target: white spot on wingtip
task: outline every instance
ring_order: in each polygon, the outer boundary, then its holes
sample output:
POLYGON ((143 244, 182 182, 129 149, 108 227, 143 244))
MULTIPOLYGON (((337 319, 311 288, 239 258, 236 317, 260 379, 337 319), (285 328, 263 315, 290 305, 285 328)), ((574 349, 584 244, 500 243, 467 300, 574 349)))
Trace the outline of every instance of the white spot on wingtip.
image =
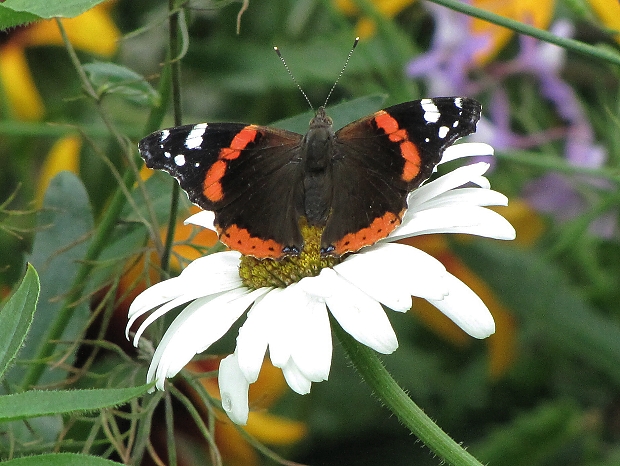
POLYGON ((167 130, 162 130, 160 134, 160 142, 164 142, 169 136, 170 135, 170 131, 166 129, 167 130))
POLYGON ((207 123, 202 123, 194 126, 188 135, 185 141, 185 146, 189 149, 194 149, 200 147, 203 141, 203 136, 206 131, 207 123))
POLYGON ((440 117, 440 113, 439 110, 432 100, 433 99, 421 99, 420 103, 424 112, 423 116, 426 122, 431 123, 436 123, 440 117))
POLYGON ((462 108, 463 100, 463 99, 459 97, 454 100, 454 105, 458 108, 462 108))
POLYGON ((438 137, 442 139, 446 137, 449 131, 449 128, 445 126, 441 126, 438 131, 438 137))
POLYGON ((459 121, 457 120, 453 123, 452 127, 455 128, 459 125, 459 121))
POLYGON ((177 166, 181 166, 185 165, 186 162, 185 157, 183 154, 179 154, 174 157, 174 161, 177 166))
POLYGON ((167 151, 165 153, 164 151, 164 156, 167 158, 171 158, 171 153, 167 151))

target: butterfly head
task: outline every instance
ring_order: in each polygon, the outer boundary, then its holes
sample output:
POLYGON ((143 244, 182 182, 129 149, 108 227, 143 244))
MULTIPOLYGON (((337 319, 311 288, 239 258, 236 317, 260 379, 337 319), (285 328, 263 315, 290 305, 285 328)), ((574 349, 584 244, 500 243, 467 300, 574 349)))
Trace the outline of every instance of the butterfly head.
POLYGON ((330 128, 333 123, 332 119, 326 114, 325 108, 321 105, 316 112, 315 116, 311 120, 309 125, 310 129, 319 128, 330 128))

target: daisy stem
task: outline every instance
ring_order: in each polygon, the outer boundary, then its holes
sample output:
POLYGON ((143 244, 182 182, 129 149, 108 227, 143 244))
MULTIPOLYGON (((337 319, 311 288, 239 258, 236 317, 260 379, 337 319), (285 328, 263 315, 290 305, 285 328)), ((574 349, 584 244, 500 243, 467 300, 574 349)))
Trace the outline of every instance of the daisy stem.
POLYGON ((398 417, 400 421, 430 449, 438 456, 447 463, 456 466, 482 466, 482 464, 471 455, 448 435, 423 412, 394 380, 377 355, 375 351, 360 343, 345 331, 333 318, 332 327, 336 335, 352 362, 363 378, 373 390, 376 396, 398 417))

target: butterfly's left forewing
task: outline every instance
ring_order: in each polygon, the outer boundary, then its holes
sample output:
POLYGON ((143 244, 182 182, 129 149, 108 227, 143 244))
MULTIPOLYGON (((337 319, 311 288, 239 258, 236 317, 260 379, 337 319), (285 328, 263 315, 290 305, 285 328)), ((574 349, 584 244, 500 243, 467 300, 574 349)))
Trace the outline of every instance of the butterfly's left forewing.
POLYGON ((144 138, 139 145, 140 152, 148 167, 166 171, 176 178, 192 202, 204 209, 215 211, 215 224, 219 231, 222 242, 246 255, 277 258, 285 256, 284 248, 301 249, 303 245, 297 220, 299 216, 301 167, 296 161, 302 136, 295 133, 260 126, 231 123, 201 124, 176 127, 158 131, 144 138))

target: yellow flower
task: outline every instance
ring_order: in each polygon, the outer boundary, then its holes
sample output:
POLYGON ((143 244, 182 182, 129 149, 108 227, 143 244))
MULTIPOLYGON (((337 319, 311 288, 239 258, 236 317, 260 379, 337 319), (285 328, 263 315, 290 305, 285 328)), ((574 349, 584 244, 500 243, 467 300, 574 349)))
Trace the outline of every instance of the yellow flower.
POLYGON ((590 5, 596 14, 606 27, 607 27, 617 32, 614 35, 616 41, 620 43, 620 3, 616 0, 589 0, 590 5))
POLYGON ((39 177, 36 195, 37 205, 42 205, 45 192, 52 178, 62 171, 68 171, 77 174, 79 170, 79 160, 82 143, 81 138, 77 136, 67 136, 55 142, 43 163, 39 177))
MULTIPOLYGON (((54 20, 45 20, 18 29, 10 33, 9 39, 0 48, 0 83, 11 116, 17 119, 30 121, 42 118, 44 111, 44 105, 35 85, 28 66, 25 53, 27 47, 51 45, 62 45, 62 39, 57 26, 54 20)), ((104 56, 110 56, 114 54, 117 48, 117 43, 120 33, 110 18, 109 11, 111 3, 106 2, 74 18, 62 20, 63 25, 72 44, 78 49, 104 56)))
MULTIPOLYGON (((554 0, 521 0, 517 1, 511 0, 473 0, 472 5, 499 15, 508 18, 543 29, 547 29, 553 16, 554 8, 554 0)), ((514 34, 512 30, 492 24, 477 18, 473 18, 471 26, 473 34, 486 36, 490 38, 489 46, 475 57, 477 63, 482 64, 487 62, 495 56, 498 51, 502 49, 514 34)))
MULTIPOLYGON (((374 5, 379 13, 383 15, 387 18, 392 18, 409 6, 416 0, 373 0, 374 5)), ((363 17, 359 19, 356 28, 356 35, 363 39, 371 36, 375 33, 376 25, 371 18, 363 17)), ((335 6, 347 16, 357 16, 359 11, 354 0, 334 0, 335 6)))

